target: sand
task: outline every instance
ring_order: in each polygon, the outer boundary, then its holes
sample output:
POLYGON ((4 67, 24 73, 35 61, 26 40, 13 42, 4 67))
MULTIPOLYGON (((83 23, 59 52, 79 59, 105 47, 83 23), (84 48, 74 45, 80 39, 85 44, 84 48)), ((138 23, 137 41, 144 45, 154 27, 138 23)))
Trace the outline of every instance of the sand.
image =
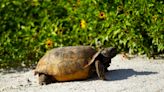
POLYGON ((106 73, 106 75, 107 81, 99 80, 95 74, 95 78, 86 79, 88 80, 78 81, 64 82, 54 83, 47 85, 40 86, 37 80, 37 76, 34 76, 33 71, 34 70, 22 71, 24 70, 20 71, 13 70, 9 72, 3 71, 1 69, 0 76, 0 92, 164 92, 164 58, 152 59, 148 59, 144 56, 134 56, 134 58, 128 59, 127 59, 120 54, 115 57, 112 60, 111 66, 107 69, 110 71, 106 73))

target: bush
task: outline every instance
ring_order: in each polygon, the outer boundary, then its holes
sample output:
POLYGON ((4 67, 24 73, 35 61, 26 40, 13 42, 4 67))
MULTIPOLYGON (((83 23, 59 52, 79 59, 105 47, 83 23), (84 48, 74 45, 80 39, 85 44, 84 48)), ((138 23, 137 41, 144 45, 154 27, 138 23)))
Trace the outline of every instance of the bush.
POLYGON ((154 55, 164 51, 164 16, 164 7, 163 0, 104 0, 40 0, 1 0, 0 3, 0 64, 0 68, 21 67, 33 67, 39 59, 46 51, 55 47, 67 46, 71 45, 90 45, 96 47, 96 48, 113 46, 118 48, 118 51, 123 51, 128 52, 132 54, 147 54, 148 57, 154 56, 154 55))

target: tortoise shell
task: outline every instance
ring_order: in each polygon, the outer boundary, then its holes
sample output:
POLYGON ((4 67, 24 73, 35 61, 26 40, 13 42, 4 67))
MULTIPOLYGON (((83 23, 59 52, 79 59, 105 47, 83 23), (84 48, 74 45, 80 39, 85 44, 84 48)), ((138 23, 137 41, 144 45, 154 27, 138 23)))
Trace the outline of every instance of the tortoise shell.
POLYGON ((94 60, 95 57, 96 59, 96 56, 94 56, 97 52, 96 50, 89 46, 71 46, 67 47, 55 48, 47 52, 39 61, 36 67, 35 72, 36 73, 42 73, 50 76, 56 80, 57 81, 67 81, 74 80, 85 79, 90 76, 90 74, 92 69, 91 65, 94 60))

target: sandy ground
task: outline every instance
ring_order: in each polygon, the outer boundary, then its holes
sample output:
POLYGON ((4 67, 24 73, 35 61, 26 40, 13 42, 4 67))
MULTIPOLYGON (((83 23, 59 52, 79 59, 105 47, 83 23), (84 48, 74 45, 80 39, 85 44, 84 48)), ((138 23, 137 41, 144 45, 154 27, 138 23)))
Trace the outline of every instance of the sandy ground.
POLYGON ((108 68, 109 72, 106 73, 107 81, 99 80, 97 77, 81 81, 64 82, 56 83, 51 84, 42 86, 38 85, 37 78, 38 77, 33 75, 33 70, 26 71, 22 71, 18 72, 13 70, 12 73, 10 70, 10 73, 6 73, 5 71, 1 71, 0 74, 0 92, 164 92, 164 58, 158 59, 152 60, 154 59, 148 59, 144 57, 146 56, 134 56, 136 57, 129 60, 125 58, 122 57, 122 55, 117 55, 116 57, 112 59, 112 62, 110 67, 108 68))

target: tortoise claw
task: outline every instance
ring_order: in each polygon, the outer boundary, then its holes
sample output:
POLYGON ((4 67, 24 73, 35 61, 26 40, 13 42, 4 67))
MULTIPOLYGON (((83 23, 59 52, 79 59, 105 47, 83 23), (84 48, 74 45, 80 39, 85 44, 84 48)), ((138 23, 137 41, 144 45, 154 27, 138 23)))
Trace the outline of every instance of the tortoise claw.
POLYGON ((101 80, 106 80, 105 75, 104 65, 98 60, 95 61, 96 72, 98 76, 101 80))

